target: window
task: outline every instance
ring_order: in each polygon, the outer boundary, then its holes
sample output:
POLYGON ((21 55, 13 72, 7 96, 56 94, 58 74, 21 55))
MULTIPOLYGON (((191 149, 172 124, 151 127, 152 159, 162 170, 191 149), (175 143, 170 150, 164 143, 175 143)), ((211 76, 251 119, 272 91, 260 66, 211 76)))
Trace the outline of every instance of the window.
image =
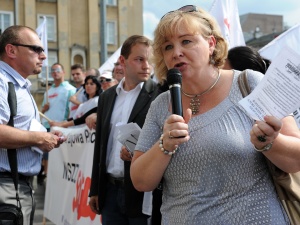
POLYGON ((112 6, 116 6, 117 4, 117 0, 106 0, 107 4, 108 5, 112 6))
POLYGON ((116 43, 116 23, 112 21, 109 22, 109 21, 106 23, 107 27, 107 44, 110 44, 115 45, 116 43))
POLYGON ((38 25, 42 23, 43 22, 43 18, 44 16, 46 17, 47 27, 47 37, 48 41, 56 42, 56 16, 54 15, 45 15, 39 14, 38 17, 38 25))
MULTIPOLYGON (((58 62, 57 57, 57 52, 55 51, 48 51, 48 57, 47 55, 48 60, 48 80, 50 81, 54 80, 53 79, 51 75, 51 67, 54 63, 58 62)), ((47 69, 45 66, 44 68, 43 66, 42 71, 38 76, 41 80, 46 81, 46 71, 47 73, 46 69, 47 69)))
POLYGON ((8 29, 8 27, 13 25, 13 13, 8 11, 0 11, 0 28, 2 33, 7 27, 8 29))

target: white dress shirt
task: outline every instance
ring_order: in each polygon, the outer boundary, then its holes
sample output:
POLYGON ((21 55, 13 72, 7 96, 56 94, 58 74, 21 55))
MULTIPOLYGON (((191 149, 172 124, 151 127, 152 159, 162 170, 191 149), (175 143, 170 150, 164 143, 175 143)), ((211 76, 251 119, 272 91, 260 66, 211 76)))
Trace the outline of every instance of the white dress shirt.
POLYGON ((120 156, 120 152, 122 145, 117 139, 118 131, 115 126, 125 124, 129 121, 128 120, 134 105, 143 86, 144 82, 139 83, 135 88, 129 91, 124 91, 123 87, 125 79, 124 77, 120 82, 116 89, 117 97, 114 106, 111 118, 110 125, 110 133, 107 148, 107 159, 106 157, 107 173, 114 177, 119 178, 124 177, 124 163, 120 156))

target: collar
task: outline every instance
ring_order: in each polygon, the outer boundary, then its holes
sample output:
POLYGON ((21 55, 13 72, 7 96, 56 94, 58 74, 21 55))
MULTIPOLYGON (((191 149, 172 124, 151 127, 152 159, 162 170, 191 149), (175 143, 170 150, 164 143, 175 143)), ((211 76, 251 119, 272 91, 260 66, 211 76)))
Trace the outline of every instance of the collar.
MULTIPOLYGON (((119 83, 117 87, 116 86, 116 91, 117 95, 119 95, 121 91, 128 92, 128 91, 125 91, 123 87, 124 86, 125 78, 125 76, 119 83)), ((135 90, 139 90, 139 91, 143 88, 144 82, 140 82, 134 89, 130 90, 131 91, 135 90)))
MULTIPOLYGON (((61 83, 60 84, 58 87, 62 86, 66 86, 69 82, 68 81, 64 81, 61 83)), ((54 83, 51 85, 53 88, 57 88, 54 83)))
POLYGON ((17 71, 8 64, 3 61, 0 61, 0 67, 4 74, 15 84, 17 83, 20 87, 30 88, 29 87, 31 86, 31 82, 27 79, 23 78, 17 71))

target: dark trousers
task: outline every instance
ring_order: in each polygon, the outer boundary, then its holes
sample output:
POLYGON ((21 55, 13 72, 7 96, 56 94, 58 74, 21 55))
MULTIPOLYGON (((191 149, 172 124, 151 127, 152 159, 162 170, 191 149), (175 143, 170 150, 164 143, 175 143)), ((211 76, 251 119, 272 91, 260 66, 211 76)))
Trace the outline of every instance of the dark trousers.
MULTIPOLYGON (((106 199, 103 210, 102 211, 102 224, 105 225, 147 225, 147 215, 143 216, 134 218, 131 218, 125 215, 125 195, 123 186, 119 185, 115 185, 110 183, 108 183, 106 199)), ((134 201, 134 199, 131 200, 134 201)))

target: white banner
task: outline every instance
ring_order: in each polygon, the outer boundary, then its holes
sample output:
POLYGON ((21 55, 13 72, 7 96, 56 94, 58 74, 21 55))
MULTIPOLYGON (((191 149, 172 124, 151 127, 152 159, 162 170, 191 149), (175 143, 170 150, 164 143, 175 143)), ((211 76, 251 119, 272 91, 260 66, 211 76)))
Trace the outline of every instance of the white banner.
POLYGON ((52 150, 49 154, 48 169, 45 201, 44 216, 57 225, 101 225, 101 217, 92 212, 88 204, 89 200, 88 194, 90 189, 94 147, 95 135, 95 131, 89 129, 86 125, 69 128, 64 128, 54 127, 55 130, 60 130, 68 137, 66 142, 60 146, 60 148, 52 150))

